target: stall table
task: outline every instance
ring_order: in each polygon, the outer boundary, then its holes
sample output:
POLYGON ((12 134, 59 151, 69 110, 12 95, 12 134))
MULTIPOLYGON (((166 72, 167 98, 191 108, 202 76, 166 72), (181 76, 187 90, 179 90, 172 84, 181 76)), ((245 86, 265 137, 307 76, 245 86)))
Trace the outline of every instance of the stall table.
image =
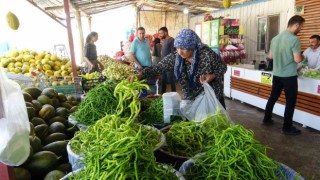
MULTIPOLYGON (((231 75, 229 76, 226 72, 225 79, 224 91, 227 97, 231 97, 232 99, 236 99, 262 109, 265 109, 266 104, 271 92, 272 82, 272 73, 268 71, 262 71, 253 69, 249 69, 238 66, 228 66, 228 71, 231 71, 231 75)), ((298 93, 297 102, 293 118, 293 121, 297 122, 301 124, 305 127, 310 127, 317 130, 320 130, 320 80, 313 79, 304 77, 298 77, 298 93)), ((279 115, 283 117, 286 102, 284 93, 283 91, 274 108, 273 113, 279 115)))

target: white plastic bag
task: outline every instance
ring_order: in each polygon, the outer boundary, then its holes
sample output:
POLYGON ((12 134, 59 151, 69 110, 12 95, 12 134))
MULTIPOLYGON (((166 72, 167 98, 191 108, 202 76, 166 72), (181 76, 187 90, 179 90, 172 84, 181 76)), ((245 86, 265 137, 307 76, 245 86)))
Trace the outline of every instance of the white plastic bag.
POLYGON ((198 95, 194 101, 187 100, 183 100, 180 105, 180 110, 183 116, 184 116, 189 120, 193 120, 197 122, 201 122, 209 116, 215 114, 215 113, 218 109, 227 115, 223 107, 218 100, 215 95, 215 93, 211 86, 207 83, 206 83, 202 86, 204 86, 204 92, 203 92, 199 95, 198 95))
POLYGON ((30 151, 30 145, 29 138, 30 128, 27 111, 23 95, 20 86, 15 82, 7 78, 6 74, 2 68, 0 68, 0 132, 0 161, 5 164, 11 166, 16 166, 20 165, 25 162, 29 155, 30 151))

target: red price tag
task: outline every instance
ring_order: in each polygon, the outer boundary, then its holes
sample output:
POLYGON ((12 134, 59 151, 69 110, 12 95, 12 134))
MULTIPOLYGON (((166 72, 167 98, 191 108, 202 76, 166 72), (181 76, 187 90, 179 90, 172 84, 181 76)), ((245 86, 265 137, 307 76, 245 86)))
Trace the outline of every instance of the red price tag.
POLYGON ((318 88, 317 93, 320 94, 320 85, 318 85, 318 88))
POLYGON ((234 76, 240 76, 240 71, 238 70, 234 70, 234 76))

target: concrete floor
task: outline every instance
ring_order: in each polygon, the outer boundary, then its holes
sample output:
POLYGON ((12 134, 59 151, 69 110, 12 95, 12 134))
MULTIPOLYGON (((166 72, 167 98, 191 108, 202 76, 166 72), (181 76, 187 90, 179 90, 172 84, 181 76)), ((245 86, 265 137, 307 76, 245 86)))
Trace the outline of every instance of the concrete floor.
POLYGON ((262 125, 262 119, 265 111, 244 103, 226 98, 226 102, 227 110, 232 120, 236 123, 242 124, 245 127, 254 131, 256 139, 261 142, 261 143, 270 147, 267 152, 269 157, 290 167, 301 174, 306 180, 312 179, 316 180, 320 180, 320 132, 309 128, 303 128, 299 123, 293 123, 296 127, 302 130, 302 135, 290 136, 282 134, 281 130, 283 121, 282 117, 274 115, 273 117, 275 124, 267 127, 262 125))

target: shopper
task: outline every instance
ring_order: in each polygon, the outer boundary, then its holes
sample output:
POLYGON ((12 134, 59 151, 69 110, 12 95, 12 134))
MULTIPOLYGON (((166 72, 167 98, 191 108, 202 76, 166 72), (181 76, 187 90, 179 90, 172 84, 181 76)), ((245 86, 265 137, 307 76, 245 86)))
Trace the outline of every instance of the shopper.
POLYGON ((282 90, 284 89, 286 99, 286 103, 284 115, 284 121, 282 130, 283 134, 294 135, 302 133, 292 125, 292 120, 294 112, 297 96, 298 89, 297 76, 297 63, 299 63, 303 60, 303 56, 301 54, 301 46, 299 38, 296 35, 302 28, 305 21, 301 16, 296 15, 291 17, 288 23, 287 29, 272 39, 271 44, 269 55, 269 59, 273 59, 273 76, 271 96, 270 96, 266 106, 265 115, 263 121, 264 125, 273 125, 272 113, 274 106, 280 95, 282 90))
MULTIPOLYGON (((172 53, 176 50, 174 46, 174 38, 173 38, 170 36, 169 35, 167 27, 163 27, 159 29, 159 34, 162 41, 161 60, 168 55, 172 53)), ((166 92, 167 82, 170 82, 171 87, 171 91, 174 92, 176 91, 176 87, 174 75, 173 71, 167 71, 169 72, 164 72, 161 76, 161 92, 164 93, 166 92)))
POLYGON ((154 46, 152 52, 152 64, 153 66, 157 64, 158 64, 159 60, 160 62, 161 56, 161 51, 162 45, 160 43, 160 39, 158 38, 154 38, 154 46))
MULTIPOLYGON (((197 34, 193 30, 187 29, 182 29, 177 35, 175 39, 174 45, 177 49, 177 51, 168 55, 155 66, 144 69, 138 76, 139 79, 151 77, 155 75, 170 71, 174 71, 175 80, 180 81, 182 88, 183 95, 183 99, 188 100, 193 100, 200 94, 204 91, 202 84, 205 82, 207 82, 211 85, 215 92, 216 96, 224 107, 225 107, 223 92, 223 85, 222 80, 225 73, 227 69, 226 65, 217 54, 206 45, 201 43, 201 41, 197 34), (203 79, 200 82, 200 77, 203 79)), ((129 79, 132 80, 133 76, 129 77, 129 79)))
POLYGON ((305 50, 303 54, 304 56, 304 60, 307 64, 309 69, 315 69, 320 70, 320 36, 318 35, 312 35, 309 40, 310 47, 305 50))
POLYGON ((150 47, 150 43, 145 37, 145 30, 143 27, 139 27, 137 30, 138 39, 137 37, 132 43, 130 49, 130 54, 135 63, 135 68, 139 71, 143 70, 146 66, 147 67, 151 66, 151 58, 150 47))
POLYGON ((86 40, 85 49, 85 55, 84 59, 86 62, 86 72, 90 73, 93 72, 101 70, 104 68, 102 64, 97 60, 97 52, 95 43, 98 39, 98 33, 96 32, 92 32, 87 36, 86 40))

